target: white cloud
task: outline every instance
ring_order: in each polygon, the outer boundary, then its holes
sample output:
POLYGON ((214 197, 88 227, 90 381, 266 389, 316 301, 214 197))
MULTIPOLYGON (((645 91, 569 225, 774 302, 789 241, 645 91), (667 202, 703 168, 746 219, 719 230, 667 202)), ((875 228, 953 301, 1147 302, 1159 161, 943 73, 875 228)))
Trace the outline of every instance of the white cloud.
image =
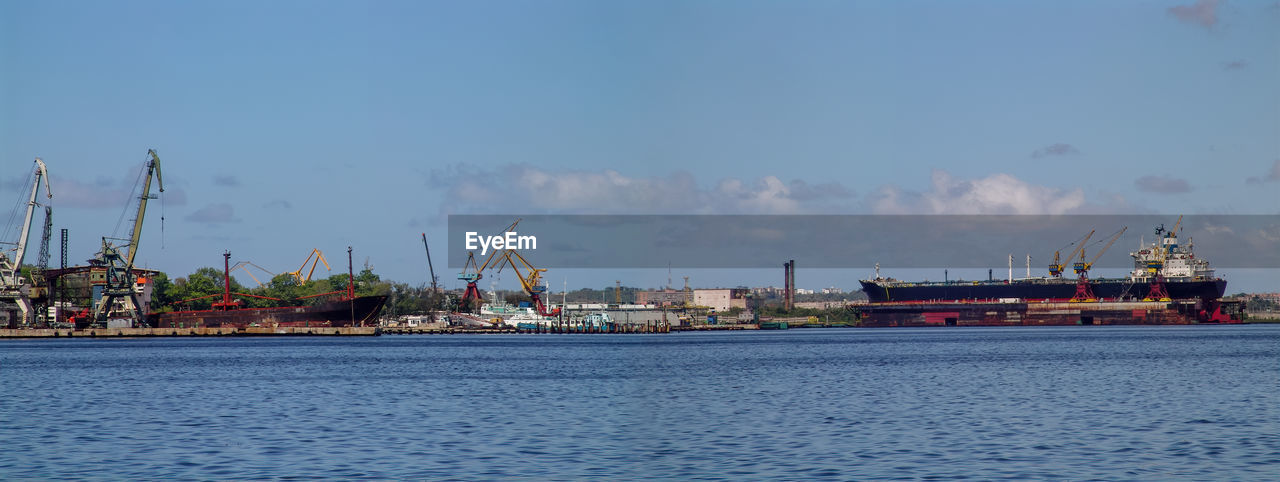
POLYGON ((1080 189, 1066 190, 1031 184, 1008 174, 995 174, 979 179, 970 180, 960 179, 943 170, 933 170, 931 178, 931 187, 929 191, 921 193, 909 191, 896 186, 886 186, 869 196, 866 203, 872 212, 878 214, 1062 214, 1094 211, 1097 207, 1086 202, 1084 192, 1080 189))
POLYGON ((663 177, 631 177, 614 170, 554 172, 527 165, 511 165, 493 172, 477 172, 461 167, 433 173, 432 183, 448 188, 443 208, 445 212, 461 213, 533 212, 585 214, 603 213, 614 214, 782 214, 850 211, 854 194, 850 190, 836 183, 812 184, 797 180, 787 183, 772 175, 749 181, 733 178, 722 179, 711 189, 701 188, 690 173, 679 172, 663 177))
MULTIPOLYGON (((860 198, 851 189, 838 183, 811 184, 801 180, 787 182, 773 175, 750 180, 723 178, 710 188, 701 187, 691 174, 682 171, 663 177, 631 177, 614 170, 557 172, 526 165, 515 165, 487 173, 456 167, 433 173, 431 182, 446 189, 441 213, 452 214, 843 214, 867 213, 884 214, 1072 214, 1131 213, 1136 211, 1122 196, 1114 195, 1089 201, 1082 189, 1063 189, 1032 184, 1002 172, 977 179, 962 179, 942 170, 933 170, 930 189, 920 193, 890 184, 860 198)), ((410 224, 417 226, 423 221, 415 219, 410 224)))

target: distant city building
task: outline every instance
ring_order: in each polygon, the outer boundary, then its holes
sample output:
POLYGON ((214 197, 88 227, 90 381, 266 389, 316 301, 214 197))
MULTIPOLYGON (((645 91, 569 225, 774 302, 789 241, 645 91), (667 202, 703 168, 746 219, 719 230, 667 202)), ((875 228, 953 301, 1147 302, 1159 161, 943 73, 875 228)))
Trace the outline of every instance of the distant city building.
POLYGON ((682 306, 693 301, 693 292, 681 290, 664 289, 662 290, 640 291, 636 293, 636 304, 646 305, 667 306, 682 306))
POLYGON ((733 288, 731 289, 697 289, 693 291, 693 304, 699 306, 706 306, 718 311, 727 311, 733 307, 746 309, 746 300, 745 295, 752 291, 745 288, 733 288))
POLYGON ((1280 302, 1280 292, 1275 293, 1256 293, 1249 296, 1260 298, 1260 299, 1275 302, 1280 302))
POLYGON ((751 288, 751 291, 755 296, 764 298, 771 297, 781 297, 784 289, 772 286, 768 287, 763 287, 751 288))

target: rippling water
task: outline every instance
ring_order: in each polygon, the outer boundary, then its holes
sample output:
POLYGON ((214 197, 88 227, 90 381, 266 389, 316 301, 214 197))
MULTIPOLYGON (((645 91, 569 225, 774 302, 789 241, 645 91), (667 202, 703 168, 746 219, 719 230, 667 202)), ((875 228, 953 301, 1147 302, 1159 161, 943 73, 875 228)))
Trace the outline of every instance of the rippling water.
POLYGON ((0 478, 162 478, 235 479, 301 476, 327 478, 662 478, 667 479, 956 478, 1255 479, 1276 477, 1280 459, 1280 326, 865 329, 647 335, 386 336, 375 338, 220 338, 0 341, 0 478))

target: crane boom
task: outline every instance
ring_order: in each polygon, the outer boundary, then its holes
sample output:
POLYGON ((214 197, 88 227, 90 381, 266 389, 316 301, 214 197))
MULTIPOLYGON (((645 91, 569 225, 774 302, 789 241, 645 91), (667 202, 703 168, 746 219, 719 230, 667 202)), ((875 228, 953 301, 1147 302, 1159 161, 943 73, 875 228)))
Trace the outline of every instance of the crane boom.
POLYGON ((1087 265, 1087 267, 1091 267, 1112 245, 1127 230, 1127 225, 1121 229, 1121 230, 1111 237, 1109 241, 1106 244, 1094 257, 1087 265))
POLYGON ((425 233, 422 233, 422 237, 427 258, 428 258, 429 270, 433 292, 438 294, 439 292, 432 262, 429 251, 429 247, 425 233))
POLYGON ((254 267, 274 277, 276 274, 250 261, 239 261, 236 265, 232 266, 228 272, 233 272, 239 269, 244 271, 258 286, 262 285, 261 281, 255 276, 253 274, 248 268, 250 266, 254 267))
POLYGON ((139 199, 137 211, 127 249, 126 266, 132 269, 140 240, 144 217, 149 199, 153 198, 149 191, 153 175, 157 181, 159 192, 164 192, 159 158, 154 149, 148 149, 149 158, 147 168, 147 172, 139 199))
POLYGON ((1094 231, 1091 231, 1078 241, 1073 243, 1076 247, 1065 260, 1060 260, 1060 250, 1054 252, 1054 259, 1049 267, 1051 275, 1058 278, 1065 270, 1066 266, 1070 265, 1077 255, 1079 255, 1084 245, 1092 235, 1094 231))
POLYGON ((299 285, 303 285, 310 281, 318 264, 323 263, 327 270, 331 269, 319 248, 313 248, 298 270, 285 273, 289 275, 295 279, 299 285), (302 271, 307 268, 309 262, 311 265, 310 269, 305 277, 302 276, 302 271))
POLYGON ((543 272, 548 271, 544 268, 535 268, 517 251, 505 248, 501 257, 503 261, 499 263, 499 270, 506 265, 510 265, 520 281, 524 290, 531 298, 539 315, 544 316, 558 316, 562 308, 556 308, 552 310, 548 310, 541 296, 546 293, 546 286, 540 283, 543 272), (520 273, 522 266, 527 274, 520 273))
POLYGON ((48 199, 52 197, 47 178, 47 169, 41 158, 35 158, 36 166, 30 196, 27 204, 27 208, 13 260, 6 260, 3 267, 4 271, 4 283, 15 285, 19 283, 19 275, 20 267, 24 258, 35 208, 38 204, 37 197, 40 184, 43 178, 45 185, 45 192, 48 199))
MULTIPOLYGON (((477 285, 478 281, 483 278, 483 272, 495 258, 499 257, 499 250, 494 249, 489 255, 483 263, 477 263, 475 259, 474 252, 468 252, 468 259, 464 266, 463 270, 457 276, 458 279, 466 282, 466 287, 461 302, 463 306, 463 311, 468 310, 472 300, 477 300, 481 299, 477 285)), ((522 219, 518 218, 503 231, 508 232, 513 231, 515 227, 522 219)))

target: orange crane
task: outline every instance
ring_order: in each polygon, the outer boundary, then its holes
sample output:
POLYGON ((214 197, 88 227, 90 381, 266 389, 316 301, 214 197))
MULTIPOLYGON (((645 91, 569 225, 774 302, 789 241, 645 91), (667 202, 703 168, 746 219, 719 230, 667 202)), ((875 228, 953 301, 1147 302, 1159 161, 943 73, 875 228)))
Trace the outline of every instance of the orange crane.
POLYGON ((1074 302, 1093 302, 1097 300, 1092 291, 1087 274, 1093 265, 1112 245, 1127 229, 1127 225, 1112 236, 1101 250, 1100 250, 1091 261, 1085 262, 1085 256, 1083 243, 1081 246, 1080 255, 1080 261, 1074 262, 1073 267, 1074 271, 1078 274, 1078 279, 1076 292, 1069 301, 1074 302))
POLYGON ((299 270, 283 273, 293 277, 300 286, 305 284, 310 281, 318 264, 323 264, 327 270, 331 270, 320 249, 313 249, 304 261, 299 270), (307 268, 308 263, 312 264, 305 277, 302 276, 302 271, 307 268))
POLYGON ((559 306, 553 310, 548 310, 542 299, 547 290, 546 285, 541 282, 542 273, 548 270, 541 268, 535 268, 517 251, 506 248, 501 256, 502 260, 498 265, 499 273, 505 265, 510 265, 520 280, 523 289, 531 298, 539 315, 544 316, 558 316, 562 310, 559 306), (523 266, 524 273, 520 272, 523 266))

